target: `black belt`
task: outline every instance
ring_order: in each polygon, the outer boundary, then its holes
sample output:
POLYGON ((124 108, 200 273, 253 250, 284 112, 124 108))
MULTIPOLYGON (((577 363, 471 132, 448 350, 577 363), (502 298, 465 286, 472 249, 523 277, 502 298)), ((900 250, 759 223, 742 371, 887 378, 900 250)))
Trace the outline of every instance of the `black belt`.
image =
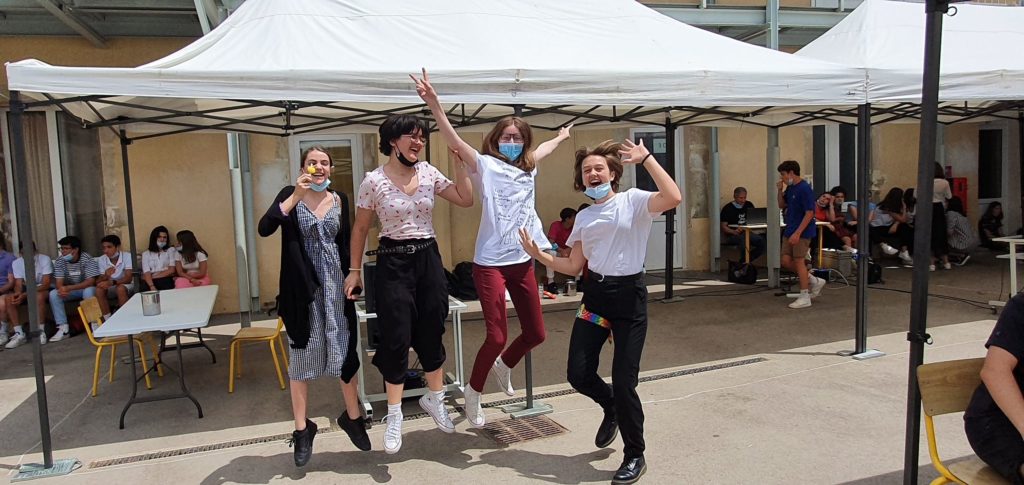
POLYGON ((434 239, 427 242, 404 244, 400 244, 388 247, 379 247, 375 250, 368 251, 364 254, 368 256, 394 254, 412 254, 428 248, 435 244, 434 239))
POLYGON ((635 281, 643 276, 643 272, 637 273, 632 275, 618 276, 603 275, 588 268, 587 271, 588 277, 597 282, 622 282, 635 281))

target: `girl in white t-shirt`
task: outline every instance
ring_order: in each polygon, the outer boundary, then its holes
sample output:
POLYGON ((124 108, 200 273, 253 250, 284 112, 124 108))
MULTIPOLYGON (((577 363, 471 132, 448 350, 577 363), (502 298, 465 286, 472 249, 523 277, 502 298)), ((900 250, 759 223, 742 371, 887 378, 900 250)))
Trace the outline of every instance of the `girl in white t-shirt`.
POLYGON ((577 274, 586 262, 588 269, 584 283, 585 293, 573 327, 569 345, 568 380, 575 389, 594 400, 606 411, 594 442, 599 447, 609 446, 620 428, 623 439, 625 459, 615 475, 613 483, 633 483, 647 468, 644 460, 643 411, 636 389, 641 357, 647 330, 646 289, 643 269, 648 239, 655 216, 679 205, 682 196, 677 185, 643 144, 635 145, 630 140, 621 145, 607 141, 592 150, 582 149, 576 152, 574 187, 596 201, 594 205, 579 212, 566 244, 572 248, 569 257, 554 257, 537 244, 527 230, 520 230, 523 247, 533 257, 562 274, 577 274), (623 162, 643 165, 658 188, 657 193, 633 189, 617 194, 618 184, 623 172, 623 162), (606 341, 613 339, 612 386, 604 382, 597 372, 600 353, 606 341))
POLYGON ((101 240, 102 254, 96 258, 97 265, 100 272, 96 285, 96 295, 105 319, 109 318, 111 314, 109 299, 111 292, 117 299, 119 307, 125 304, 134 291, 132 271, 133 266, 130 252, 121 252, 121 239, 116 235, 106 235, 101 240))
POLYGON ((175 262, 176 258, 176 250, 170 246, 169 231, 165 226, 157 226, 151 232, 147 250, 142 255, 142 269, 143 289, 152 291, 173 289, 176 270, 175 262))
POLYGON ((472 206, 472 185, 462 163, 456 162, 454 182, 417 155, 425 146, 427 129, 422 120, 410 115, 391 115, 379 127, 380 152, 389 158, 386 163, 366 175, 359 188, 350 245, 350 272, 344 282, 345 295, 352 300, 361 286, 361 269, 366 237, 374 214, 379 219, 381 228, 378 248, 369 254, 377 254, 373 291, 378 303, 376 310, 381 339, 372 362, 384 376, 388 405, 383 449, 389 454, 398 453, 402 442, 402 396, 408 368, 410 346, 414 349, 424 371, 429 391, 419 401, 421 407, 431 415, 439 429, 447 433, 454 433, 454 426, 444 404, 443 366, 445 354, 442 338, 448 310, 447 280, 436 242, 432 219, 435 198, 439 196, 461 207, 472 206))
POLYGON ((538 173, 537 164, 554 151, 558 144, 569 137, 571 125, 560 129, 558 136, 532 149, 533 135, 530 127, 522 118, 510 116, 500 120, 485 137, 480 153, 461 139, 449 121, 424 69, 422 79, 415 79, 418 93, 428 105, 447 144, 467 165, 483 207, 474 255, 473 280, 479 297, 487 328, 485 340, 477 354, 468 386, 465 391, 467 419, 473 427, 481 428, 486 424, 479 399, 490 372, 499 388, 509 396, 515 395, 511 383, 511 371, 530 350, 543 342, 546 335, 532 258, 523 250, 518 237, 518 229, 525 227, 535 239, 547 241, 544 230, 535 208, 535 179, 538 173), (507 289, 520 321, 522 334, 506 347, 508 330, 505 297, 507 289))
MULTIPOLYGON (((4 304, 0 306, 3 310, 0 316, 5 322, 10 322, 10 326, 15 330, 15 334, 8 339, 7 325, 0 325, 0 340, 6 349, 13 349, 28 342, 28 338, 24 327, 29 327, 28 322, 21 324, 18 310, 19 306, 31 301, 25 281, 26 274, 24 255, 20 255, 12 264, 8 278, 14 281, 13 292, 2 296, 4 304)), ((35 279, 37 290, 35 298, 40 321, 44 320, 47 313, 48 295, 53 283, 53 270, 52 261, 49 256, 36 252, 33 258, 35 279)), ((47 344, 46 333, 41 331, 39 338, 41 344, 47 344)), ((19 251, 24 249, 19 243, 19 251)))
POLYGON ((174 282, 175 288, 188 288, 198 286, 206 286, 212 284, 208 271, 208 254, 198 242, 192 231, 184 230, 176 233, 176 239, 179 245, 176 249, 175 261, 176 275, 174 282))

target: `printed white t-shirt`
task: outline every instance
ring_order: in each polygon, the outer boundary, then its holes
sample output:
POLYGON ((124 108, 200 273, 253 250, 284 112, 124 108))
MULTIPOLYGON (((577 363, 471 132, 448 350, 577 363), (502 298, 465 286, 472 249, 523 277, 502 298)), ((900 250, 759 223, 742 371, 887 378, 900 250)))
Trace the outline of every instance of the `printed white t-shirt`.
POLYGON ((655 193, 633 188, 615 195, 609 200, 601 204, 596 203, 577 213, 573 229, 566 243, 570 248, 578 241, 582 241, 583 253, 590 269, 605 276, 629 276, 643 271, 647 245, 653 221, 660 213, 652 213, 648 211, 649 200, 655 193))
POLYGON ((176 251, 175 260, 182 263, 182 267, 187 273, 191 273, 198 272, 200 263, 208 260, 207 255, 201 251, 196 251, 196 259, 191 263, 186 263, 181 253, 176 251))
POLYGON ((130 272, 133 268, 130 252, 121 252, 116 263, 112 263, 110 259, 105 253, 95 258, 101 274, 105 274, 106 270, 113 267, 114 271, 111 276, 112 280, 116 281, 123 277, 125 269, 130 272))
POLYGON ((475 249, 474 263, 485 266, 503 266, 525 262, 531 258, 521 246, 518 231, 522 227, 527 227, 534 241, 542 248, 550 246, 535 208, 535 180, 537 169, 527 172, 489 155, 478 154, 476 172, 472 178, 483 208, 475 249))
MULTIPOLYGON (((37 253, 34 255, 35 271, 35 278, 37 285, 44 275, 53 275, 52 261, 50 257, 44 254, 37 253)), ((12 264, 11 271, 16 279, 25 279, 25 265, 23 257, 18 257, 12 264)))
POLYGON ((426 161, 421 161, 414 166, 417 173, 418 189, 412 196, 408 195, 393 183, 384 172, 383 165, 367 174, 360 185, 357 200, 357 207, 375 211, 382 226, 380 236, 396 240, 421 239, 434 238, 435 234, 432 222, 432 214, 435 197, 454 183, 426 161))

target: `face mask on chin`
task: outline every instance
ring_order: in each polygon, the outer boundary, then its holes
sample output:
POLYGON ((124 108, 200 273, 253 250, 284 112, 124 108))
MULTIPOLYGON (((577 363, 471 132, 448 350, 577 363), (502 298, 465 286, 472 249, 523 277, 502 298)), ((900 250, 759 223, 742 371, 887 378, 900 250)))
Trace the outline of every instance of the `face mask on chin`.
POLYGON ((162 250, 163 249, 166 247, 167 247, 167 243, 162 241, 158 241, 156 244, 158 248, 162 250))
POLYGON ((732 201, 733 206, 737 209, 741 209, 745 206, 744 205, 734 201, 733 203, 732 201))
POLYGON ((60 256, 62 257, 60 258, 66 262, 72 262, 74 259, 74 255, 72 254, 67 254, 60 256))
POLYGON ((328 188, 332 181, 328 178, 321 183, 311 183, 310 186, 311 189, 317 192, 322 192, 328 188))
POLYGON ((596 201, 602 199, 608 195, 611 189, 610 181, 600 185, 591 187, 587 187, 584 192, 586 196, 596 201))

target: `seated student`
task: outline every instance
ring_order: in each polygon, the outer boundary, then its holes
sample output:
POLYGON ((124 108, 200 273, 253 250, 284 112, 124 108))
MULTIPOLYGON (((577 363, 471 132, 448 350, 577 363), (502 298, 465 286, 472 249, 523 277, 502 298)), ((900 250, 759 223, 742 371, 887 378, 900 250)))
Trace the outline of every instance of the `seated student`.
POLYGON ((1002 207, 1000 202, 991 202, 984 213, 979 220, 978 225, 978 230, 982 247, 984 247, 995 250, 1006 249, 1007 245, 1004 243, 992 241, 992 239, 1003 237, 1002 226, 1003 214, 1002 207))
MULTIPOLYGON (((577 210, 567 207, 560 210, 560 219, 552 222, 547 233, 548 238, 552 244, 558 246, 555 252, 558 257, 567 257, 571 249, 565 245, 567 239, 571 233, 574 224, 577 210)), ((546 269, 546 283, 545 290, 552 293, 557 293, 557 286, 554 280, 554 270, 548 266, 546 269)))
MULTIPOLYGON (((734 245, 739 247, 746 257, 746 248, 744 231, 735 227, 746 223, 747 210, 755 208, 754 204, 747 200, 747 190, 743 187, 736 187, 733 194, 734 200, 722 207, 720 215, 720 227, 722 234, 722 243, 728 245, 734 245)), ((750 252, 748 261, 753 262, 765 252, 766 242, 762 234, 750 233, 750 252)))
MULTIPOLYGON (((847 251, 853 251, 853 244, 851 236, 845 226, 843 216, 837 214, 833 196, 829 191, 820 195, 815 204, 815 221, 828 222, 828 225, 820 226, 818 231, 819 237, 823 238, 823 247, 833 249, 841 249, 847 251)), ((812 246, 815 244, 812 240, 812 246)))
MULTIPOLYGON (((855 253, 857 243, 856 222, 854 213, 856 202, 851 202, 847 204, 846 196, 847 192, 845 188, 841 186, 835 186, 828 192, 832 195, 833 211, 835 218, 832 222, 837 227, 840 238, 849 237, 850 241, 849 248, 845 250, 855 253)), ((871 204, 871 209, 874 210, 874 204, 871 204)))
POLYGON ((147 251, 142 254, 142 276, 145 288, 151 291, 174 289, 174 277, 176 273, 176 250, 169 245, 169 230, 164 226, 157 226, 151 232, 147 251))
POLYGON ((953 196, 949 201, 946 213, 948 241, 951 259, 955 259, 957 265, 962 266, 969 260, 971 252, 978 247, 979 243, 977 235, 973 230, 970 223, 964 214, 963 203, 959 197, 953 196))
POLYGON ((66 236, 58 241, 60 248, 61 256, 53 264, 53 274, 56 284, 54 289, 50 291, 49 300, 54 319, 58 328, 56 332, 49 340, 55 342, 62 340, 70 335, 67 316, 64 303, 83 300, 95 296, 95 280, 100 274, 97 263, 92 256, 81 250, 81 240, 75 236, 66 236))
POLYGON ((886 241, 895 241, 899 247, 899 259, 906 265, 913 265, 913 260, 909 253, 909 248, 913 246, 914 233, 907 223, 906 209, 903 199, 903 190, 895 186, 890 190, 882 201, 877 206, 870 224, 870 233, 871 243, 877 243, 887 255, 897 254, 897 250, 886 241))
POLYGON ((176 261, 175 266, 177 276, 174 280, 174 288, 186 288, 198 286, 206 286, 211 284, 211 280, 208 274, 208 254, 199 243, 191 231, 185 230, 176 233, 176 238, 179 245, 176 249, 176 261))
POLYGON ((16 258, 16 256, 6 250, 5 237, 0 233, 0 295, 6 294, 13 291, 14 283, 14 279, 7 276, 10 272, 12 264, 16 258))
POLYGON ((916 213, 916 203, 917 201, 914 188, 907 188, 904 192, 903 200, 906 208, 907 219, 907 224, 911 227, 913 227, 916 213))
POLYGON ((132 258, 130 253, 121 251, 121 239, 116 235, 106 235, 101 240, 103 254, 96 258, 97 263, 100 274, 97 278, 96 295, 105 319, 109 319, 111 315, 109 296, 116 296, 119 307, 124 305, 134 292, 134 285, 132 279, 132 258))
POLYGON ((1024 484, 1024 398, 1021 393, 1024 389, 1024 308, 1024 294, 1018 293, 1006 305, 985 345, 988 349, 980 375, 982 382, 974 393, 964 414, 964 423, 966 435, 972 448, 977 455, 997 472, 1014 484, 1024 484))
MULTIPOLYGON (((5 349, 13 349, 28 342, 25 330, 19 320, 18 307, 28 301, 25 279, 25 265, 23 257, 18 257, 12 264, 7 278, 14 283, 13 291, 2 298, 3 306, 1 315, 5 322, 0 333, 0 341, 5 342, 5 349), (6 325, 8 320, 15 331, 14 336, 8 339, 8 331, 6 325)), ((34 272, 38 290, 35 298, 41 324, 46 317, 46 307, 51 286, 53 269, 51 258, 47 255, 36 252, 33 259, 35 268, 34 272)), ((46 332, 40 332, 40 344, 47 344, 46 332)), ((26 327, 29 322, 25 322, 26 327)))

